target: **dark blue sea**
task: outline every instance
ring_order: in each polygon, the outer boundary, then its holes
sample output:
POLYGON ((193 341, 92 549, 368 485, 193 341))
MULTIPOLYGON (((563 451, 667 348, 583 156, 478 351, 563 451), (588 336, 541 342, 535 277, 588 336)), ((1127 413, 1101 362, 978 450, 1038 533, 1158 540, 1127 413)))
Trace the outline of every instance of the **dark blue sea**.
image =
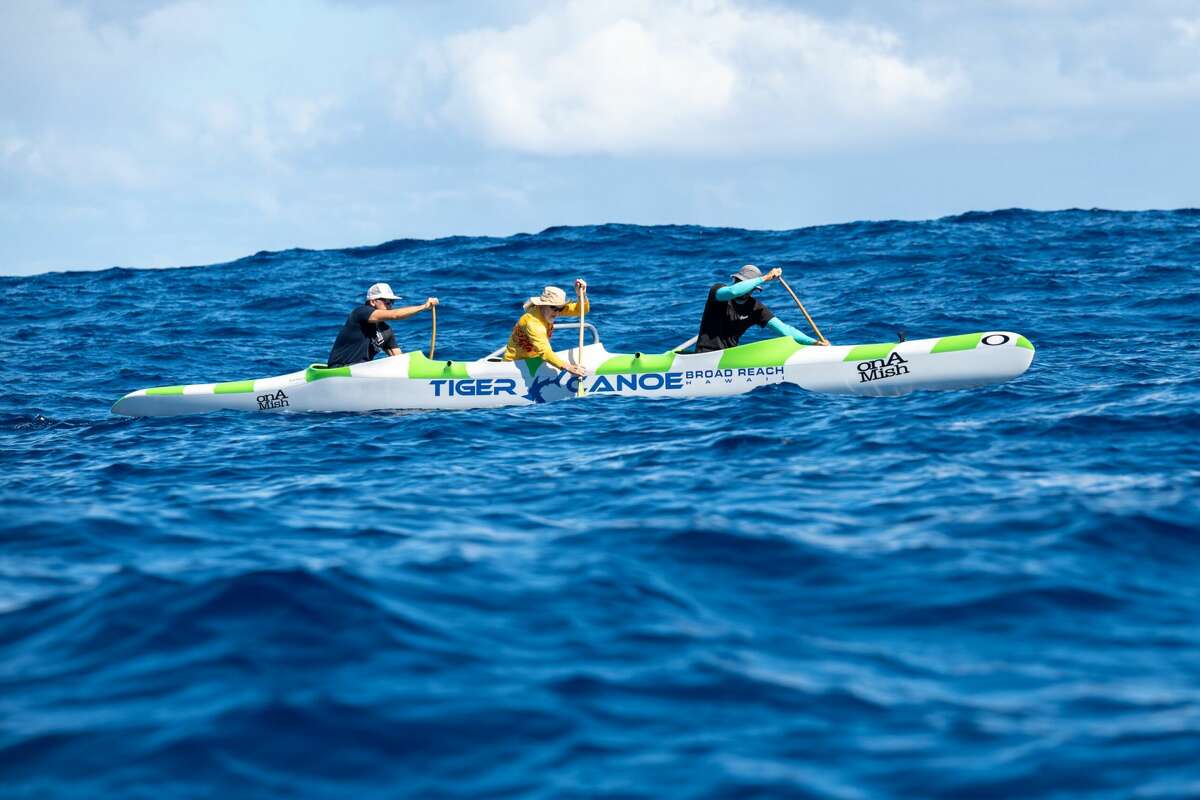
MULTIPOLYGON (((606 225, 494 238, 411 239, 343 250, 263 252, 231 263, 178 269, 112 269, 0 279, 0 797, 9 798, 880 798, 1182 798, 1200 793, 1200 211, 1001 211, 918 222, 867 222, 783 231, 606 225), (152 420, 110 416, 112 402, 137 387, 267 377, 323 360, 336 333, 369 284, 384 280, 413 301, 439 296, 437 354, 470 360, 503 345, 524 297, 587 277, 595 322, 609 351, 662 351, 694 335, 708 287, 746 262, 779 267, 833 343, 866 343, 998 329, 1022 332, 1038 349, 1029 372, 1002 386, 892 398, 828 397, 781 385, 730 398, 663 400, 607 397, 494 411, 348 414, 217 414, 152 420)), ((429 315, 394 325, 405 350, 429 347, 429 315)), ((761 297, 786 321, 804 329, 804 319, 776 284, 761 297)))

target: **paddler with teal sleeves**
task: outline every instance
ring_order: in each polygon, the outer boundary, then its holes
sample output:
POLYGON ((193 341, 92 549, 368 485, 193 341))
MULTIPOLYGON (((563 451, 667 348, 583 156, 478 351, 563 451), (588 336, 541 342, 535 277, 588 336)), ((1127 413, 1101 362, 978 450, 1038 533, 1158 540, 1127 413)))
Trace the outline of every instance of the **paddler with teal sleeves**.
POLYGON ((782 277, 782 269, 774 268, 764 275, 756 265, 745 265, 731 276, 732 285, 715 284, 710 289, 703 313, 695 348, 696 353, 716 351, 737 346, 742 335, 753 325, 770 328, 778 335, 790 337, 799 343, 808 345, 823 344, 776 317, 767 306, 752 295, 762 291, 762 285, 782 277))
MULTIPOLYGON (((550 342, 557 316, 580 316, 580 306, 578 302, 567 302, 565 291, 555 286, 546 286, 540 296, 529 298, 524 305, 524 312, 514 327, 502 359, 508 361, 539 357, 546 363, 578 377, 585 377, 587 373, 581 365, 567 363, 556 355, 550 342)), ((583 311, 588 314, 590 307, 586 292, 587 284, 582 278, 575 280, 576 294, 583 298, 583 311)))

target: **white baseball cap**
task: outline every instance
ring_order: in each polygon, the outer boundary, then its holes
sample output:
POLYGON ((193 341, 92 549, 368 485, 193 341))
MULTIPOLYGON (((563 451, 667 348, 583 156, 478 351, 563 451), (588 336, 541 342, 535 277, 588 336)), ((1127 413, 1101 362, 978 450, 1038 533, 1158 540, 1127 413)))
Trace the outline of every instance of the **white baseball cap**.
POLYGON ((394 294, 389 284, 385 283, 376 283, 369 288, 366 296, 368 302, 376 299, 393 300, 401 299, 399 295, 394 294))

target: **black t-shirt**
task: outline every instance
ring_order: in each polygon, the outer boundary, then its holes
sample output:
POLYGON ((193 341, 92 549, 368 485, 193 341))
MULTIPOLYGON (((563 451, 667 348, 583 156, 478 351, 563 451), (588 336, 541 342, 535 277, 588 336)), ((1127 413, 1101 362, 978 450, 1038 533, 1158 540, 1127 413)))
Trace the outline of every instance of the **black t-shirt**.
POLYGON ((372 360, 378 352, 398 348, 394 334, 387 322, 370 322, 369 318, 374 310, 370 305, 364 304, 357 307, 350 313, 344 326, 338 335, 331 349, 327 362, 328 367, 344 366, 372 360))
POLYGON ((723 288, 721 284, 714 284, 710 289, 703 313, 695 349, 697 353, 724 349, 737 346, 741 337, 751 325, 765 326, 774 316, 768 308, 751 294, 732 301, 721 301, 716 298, 717 289, 723 288))

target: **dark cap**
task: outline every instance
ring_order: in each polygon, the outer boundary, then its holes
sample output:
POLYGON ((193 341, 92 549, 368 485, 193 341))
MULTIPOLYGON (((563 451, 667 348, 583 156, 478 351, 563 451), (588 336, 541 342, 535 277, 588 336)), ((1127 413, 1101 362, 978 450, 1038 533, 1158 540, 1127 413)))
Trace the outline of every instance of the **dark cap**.
POLYGON ((759 268, 751 264, 747 264, 731 275, 732 280, 736 282, 762 277, 763 274, 759 268))

